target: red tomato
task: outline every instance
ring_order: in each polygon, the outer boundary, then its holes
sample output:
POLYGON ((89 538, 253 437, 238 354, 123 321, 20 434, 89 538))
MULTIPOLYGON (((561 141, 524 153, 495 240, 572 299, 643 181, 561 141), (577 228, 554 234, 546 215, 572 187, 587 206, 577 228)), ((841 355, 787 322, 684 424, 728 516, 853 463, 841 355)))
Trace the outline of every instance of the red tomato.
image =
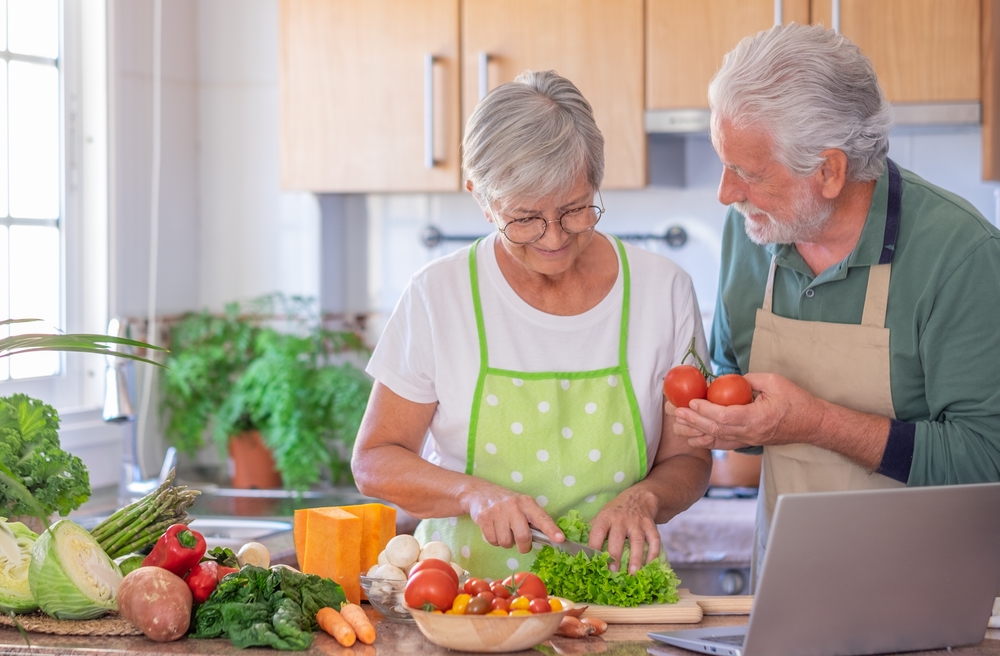
POLYGON ((458 592, 458 587, 454 580, 441 570, 434 568, 428 568, 420 571, 410 577, 405 585, 404 598, 407 605, 413 608, 428 610, 436 609, 444 611, 451 608, 453 601, 458 592))
POLYGON ((490 602, 497 596, 491 591, 487 590, 486 591, 480 592, 474 595, 476 597, 480 597, 485 599, 490 602))
POLYGON ((664 381, 664 392, 669 402, 679 408, 686 408, 692 399, 705 399, 708 387, 705 378, 699 369, 691 365, 678 365, 669 370, 664 381))
POLYGON ((510 597, 511 593, 509 589, 505 586, 503 582, 499 581, 495 581, 490 584, 490 590, 499 598, 506 599, 510 597))
POLYGON ((501 610, 505 612, 509 611, 509 603, 508 599, 501 597, 495 597, 490 604, 491 610, 501 610))
POLYGON ((468 594, 475 596, 482 592, 489 591, 491 587, 490 583, 481 578, 471 577, 465 583, 463 587, 463 591, 468 594))
POLYGON ((547 598, 537 598, 532 600, 529 605, 529 610, 534 614, 551 612, 551 607, 547 598))
POLYGON ((411 569, 408 576, 411 577, 416 573, 428 569, 437 569, 446 573, 454 580, 456 587, 459 583, 459 578, 457 572, 452 568, 450 564, 440 559, 429 558, 425 560, 417 562, 411 569))
POLYGON ((713 403, 725 406, 750 404, 753 400, 753 392, 751 386, 741 374, 726 374, 715 379, 708 388, 707 399, 713 403))
POLYGON ((536 574, 528 572, 520 572, 504 579, 503 584, 506 587, 513 593, 524 596, 547 598, 548 592, 544 583, 536 574))

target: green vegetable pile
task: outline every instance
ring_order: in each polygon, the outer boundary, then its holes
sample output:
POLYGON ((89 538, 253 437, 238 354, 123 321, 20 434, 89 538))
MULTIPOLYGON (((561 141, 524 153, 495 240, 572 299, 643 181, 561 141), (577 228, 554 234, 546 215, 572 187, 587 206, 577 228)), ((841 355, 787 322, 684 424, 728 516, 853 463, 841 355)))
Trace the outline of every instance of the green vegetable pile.
MULTIPOLYGON (((607 551, 590 559, 583 553, 572 555, 559 551, 550 546, 545 546, 540 551, 531 568, 546 584, 549 594, 569 599, 575 602, 625 607, 633 607, 642 604, 667 603, 677 603, 679 599, 677 588, 680 581, 661 552, 659 559, 645 565, 632 576, 626 571, 613 572, 609 568, 611 559, 607 551)), ((577 511, 571 510, 566 516, 558 519, 557 523, 569 541, 587 543, 590 529, 577 511)), ((629 548, 627 542, 621 561, 628 562, 629 548)))
POLYGON ((77 508, 91 496, 88 472, 81 459, 62 450, 58 437, 59 419, 56 410, 51 406, 22 394, 16 394, 9 397, 0 398, 0 467, 0 510, 0 514, 8 517, 20 515, 36 515, 39 510, 18 486, 23 486, 37 502, 46 516, 56 512, 63 516, 77 508))
POLYGON ((267 569, 246 565, 239 572, 225 576, 205 603, 195 610, 193 638, 208 638, 229 637, 235 647, 267 646, 284 650, 305 650, 312 644, 314 630, 319 628, 316 622, 316 612, 326 606, 339 609, 346 598, 340 585, 330 579, 302 573, 283 567, 267 569))

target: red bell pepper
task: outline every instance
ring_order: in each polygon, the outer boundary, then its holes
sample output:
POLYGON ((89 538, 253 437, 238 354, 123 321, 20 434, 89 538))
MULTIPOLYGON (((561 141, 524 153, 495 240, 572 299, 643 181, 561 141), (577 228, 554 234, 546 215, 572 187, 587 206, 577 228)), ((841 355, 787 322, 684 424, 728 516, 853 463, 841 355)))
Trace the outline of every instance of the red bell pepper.
POLYGON ((205 553, 207 545, 204 536, 183 524, 174 524, 168 528, 155 544, 151 552, 142 562, 142 566, 155 566, 168 570, 180 577, 184 577, 201 559, 205 553))
POLYGON ((222 578, 230 573, 239 571, 238 569, 219 565, 216 560, 206 560, 195 565, 188 574, 185 579, 196 603, 204 603, 215 589, 222 578))

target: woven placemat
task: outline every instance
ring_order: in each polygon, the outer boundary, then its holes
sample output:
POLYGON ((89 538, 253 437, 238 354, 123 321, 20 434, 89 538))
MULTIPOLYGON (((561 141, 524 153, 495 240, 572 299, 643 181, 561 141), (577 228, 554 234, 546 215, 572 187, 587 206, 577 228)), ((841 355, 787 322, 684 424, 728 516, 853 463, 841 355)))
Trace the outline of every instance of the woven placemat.
MULTIPOLYGON (((120 616, 117 612, 113 612, 100 618, 89 620, 62 620, 51 617, 40 612, 14 616, 18 624, 29 632, 63 635, 115 635, 119 636, 142 635, 140 631, 120 616)), ((8 615, 0 614, 0 625, 16 628, 14 620, 8 615)))

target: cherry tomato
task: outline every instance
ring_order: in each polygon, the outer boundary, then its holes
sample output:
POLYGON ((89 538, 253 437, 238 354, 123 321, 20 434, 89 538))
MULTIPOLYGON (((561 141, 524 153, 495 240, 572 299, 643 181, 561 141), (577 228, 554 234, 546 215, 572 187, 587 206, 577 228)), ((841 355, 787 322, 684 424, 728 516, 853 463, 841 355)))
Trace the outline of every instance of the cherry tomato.
POLYGON ((497 596, 491 591, 487 590, 479 593, 474 596, 484 598, 490 603, 497 596))
POLYGON ((551 612, 552 609, 549 602, 546 598, 537 598, 530 601, 529 610, 534 614, 551 612))
POLYGON ((529 610, 531 600, 526 597, 520 596, 515 596, 510 599, 509 608, 511 612, 518 610, 529 610))
POLYGON ((491 609, 502 611, 505 615, 509 610, 509 601, 505 598, 499 597, 495 597, 491 602, 491 609))
POLYGON ((471 598, 467 593, 460 593, 455 596, 452 605, 450 612, 454 614, 465 614, 471 598))
POLYGON ((715 379, 708 388, 707 399, 713 403, 725 406, 750 404, 754 398, 750 383, 740 374, 726 374, 715 379))
POLYGON ((434 609, 443 610, 450 609, 458 592, 458 587, 454 580, 441 570, 434 568, 426 568, 412 575, 407 581, 404 592, 404 598, 407 605, 413 608, 428 610, 434 609))
POLYGON ((505 599, 509 598, 511 594, 510 590, 505 586, 503 582, 499 581, 495 581, 490 584, 490 589, 497 597, 505 599))
POLYGON ((491 609, 489 602, 485 599, 481 597, 473 597, 469 602, 466 613, 472 615, 483 615, 489 612, 491 609))
POLYGON ((520 572, 504 579, 503 583, 513 594, 517 594, 522 596, 527 595, 534 597, 547 598, 548 592, 544 583, 536 574, 528 572, 520 572))
POLYGON ((457 588, 459 583, 459 579, 458 575, 454 569, 450 564, 440 559, 429 558, 425 560, 417 562, 411 569, 408 576, 411 577, 416 573, 428 569, 437 569, 448 574, 454 581, 457 588))
POLYGON ((464 592, 469 594, 475 596, 482 592, 489 591, 490 589, 490 583, 481 578, 471 577, 465 583, 463 587, 464 592))
POLYGON ((529 611, 531 610, 523 609, 517 609, 509 611, 509 616, 529 616, 533 614, 529 611))
POLYGON ((679 408, 687 408, 692 399, 706 399, 708 386, 705 378, 699 369, 691 365, 678 365, 669 370, 664 381, 664 392, 669 402, 679 408))
POLYGON ((508 616, 508 612, 505 610, 496 609, 492 609, 486 614, 489 616, 501 616, 505 617, 508 616))
POLYGON ((550 597, 548 600, 552 612, 559 612, 563 610, 563 603, 559 598, 555 597, 550 597))

